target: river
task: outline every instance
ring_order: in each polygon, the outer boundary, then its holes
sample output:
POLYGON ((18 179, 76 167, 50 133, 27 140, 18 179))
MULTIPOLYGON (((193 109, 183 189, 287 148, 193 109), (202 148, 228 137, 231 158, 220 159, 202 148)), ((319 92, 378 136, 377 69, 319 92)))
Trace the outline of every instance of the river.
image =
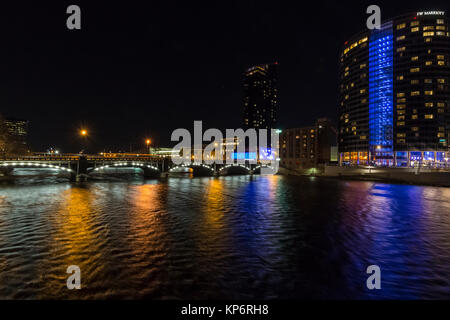
POLYGON ((71 183, 60 177, 22 177, 0 184, 0 299, 304 299, 425 299, 450 298, 450 188, 429 187, 303 177, 274 176, 172 177, 165 180, 144 180, 138 176, 132 175, 124 178, 89 181, 85 183, 71 183), (381 270, 381 290, 369 290, 366 286, 368 265, 378 265, 381 270), (76 264, 81 270, 81 290, 68 290, 66 268, 76 264))

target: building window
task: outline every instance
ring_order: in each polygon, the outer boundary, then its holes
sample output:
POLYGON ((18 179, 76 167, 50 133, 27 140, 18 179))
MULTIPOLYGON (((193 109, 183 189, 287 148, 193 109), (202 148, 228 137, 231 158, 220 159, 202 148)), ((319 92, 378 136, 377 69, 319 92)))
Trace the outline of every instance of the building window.
POLYGON ((404 76, 403 75, 399 75, 399 77, 398 75, 396 79, 399 80, 403 80, 404 78, 404 76))
POLYGON ((413 27, 415 28, 411 28, 411 32, 415 32, 419 31, 419 27, 413 27))
POLYGON ((400 41, 405 39, 405 35, 404 35, 397 37, 397 39, 395 40, 400 41))
POLYGON ((419 24, 419 21, 412 21, 410 24, 411 27, 416 26, 420 25, 419 24))
POLYGON ((440 60, 439 62, 438 60, 438 65, 440 66, 444 66, 445 64, 445 62, 440 60))
POLYGON ((432 107, 433 107, 434 103, 433 105, 433 102, 427 102, 426 104, 425 102, 425 107, 429 107, 427 108, 432 107))
POLYGON ((419 57, 417 56, 413 56, 412 58, 411 56, 411 61, 417 61, 419 57))
POLYGON ((416 96, 420 95, 420 91, 413 91, 412 93, 411 91, 411 96, 416 96))
POLYGON ((433 95, 433 90, 431 90, 423 92, 426 94, 424 95, 433 95))
POLYGON ((434 26, 424 26, 423 29, 423 31, 434 30, 435 29, 434 26))
POLYGON ((426 119, 433 119, 434 118, 433 114, 427 114, 423 117, 426 119))
POLYGON ((411 68, 410 71, 412 73, 421 71, 420 70, 420 68, 411 68))
POLYGON ((401 48, 397 48, 397 52, 402 52, 406 50, 406 47, 399 47, 401 48))
POLYGON ((429 31, 431 32, 423 32, 423 37, 435 36, 433 35, 435 34, 434 31, 429 31))
POLYGON ((414 115, 413 116, 412 114, 411 119, 416 120, 414 119, 418 119, 418 115, 416 114, 414 115))
POLYGON ((419 80, 411 80, 411 84, 419 84, 419 80))
POLYGON ((406 23, 401 23, 403 24, 400 24, 396 26, 397 30, 398 30, 402 29, 406 27, 406 23))
POLYGON ((444 24, 444 19, 437 19, 436 22, 438 24, 444 24))

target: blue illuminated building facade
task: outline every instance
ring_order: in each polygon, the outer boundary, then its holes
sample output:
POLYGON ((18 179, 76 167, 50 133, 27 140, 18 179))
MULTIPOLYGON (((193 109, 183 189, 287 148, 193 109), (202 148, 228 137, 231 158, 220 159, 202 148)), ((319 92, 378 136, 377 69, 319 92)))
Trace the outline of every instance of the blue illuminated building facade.
POLYGON ((383 23, 379 29, 367 30, 358 34, 345 42, 340 58, 339 136, 338 138, 340 163, 346 165, 413 166, 421 165, 444 166, 450 165, 449 159, 450 121, 450 91, 449 87, 450 75, 450 33, 448 20, 444 11, 423 11, 406 14, 383 23))
POLYGON ((381 162, 386 165, 392 165, 393 153, 393 42, 392 21, 382 26, 381 30, 376 30, 371 34, 369 42, 369 146, 370 154, 375 156, 381 162))

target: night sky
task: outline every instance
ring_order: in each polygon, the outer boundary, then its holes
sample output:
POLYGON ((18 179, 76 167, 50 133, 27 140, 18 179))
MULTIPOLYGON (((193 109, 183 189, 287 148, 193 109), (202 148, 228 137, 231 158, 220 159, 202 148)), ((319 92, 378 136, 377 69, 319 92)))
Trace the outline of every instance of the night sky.
POLYGON ((77 152, 80 148, 79 128, 84 127, 89 130, 89 152, 128 150, 143 146, 145 137, 151 137, 155 146, 171 146, 170 133, 177 128, 192 128, 194 120, 203 120, 204 128, 242 128, 242 76, 245 69, 252 65, 277 61, 279 65, 279 128, 287 128, 312 124, 319 117, 328 117, 336 121, 338 82, 338 57, 340 48, 349 37, 365 28, 367 6, 374 3, 381 7, 383 19, 423 9, 448 11, 447 1, 346 1, 314 1, 308 4, 298 1, 211 1, 206 2, 192 1, 123 1, 117 2, 95 1, 22 2, 16 4, 2 3, 0 18, 1 41, 0 56, 0 114, 6 117, 23 118, 31 121, 29 140, 33 151, 43 151, 53 146, 64 152, 77 152), (66 29, 66 7, 72 4, 80 5, 82 13, 82 29, 78 31, 66 29))

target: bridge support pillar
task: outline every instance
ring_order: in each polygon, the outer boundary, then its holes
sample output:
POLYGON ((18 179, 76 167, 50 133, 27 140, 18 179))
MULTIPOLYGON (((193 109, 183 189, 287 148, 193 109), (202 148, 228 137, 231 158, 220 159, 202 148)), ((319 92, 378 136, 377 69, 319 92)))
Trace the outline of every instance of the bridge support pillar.
POLYGON ((13 172, 14 168, 10 167, 5 167, 7 168, 0 168, 0 176, 6 176, 10 175, 13 172))

